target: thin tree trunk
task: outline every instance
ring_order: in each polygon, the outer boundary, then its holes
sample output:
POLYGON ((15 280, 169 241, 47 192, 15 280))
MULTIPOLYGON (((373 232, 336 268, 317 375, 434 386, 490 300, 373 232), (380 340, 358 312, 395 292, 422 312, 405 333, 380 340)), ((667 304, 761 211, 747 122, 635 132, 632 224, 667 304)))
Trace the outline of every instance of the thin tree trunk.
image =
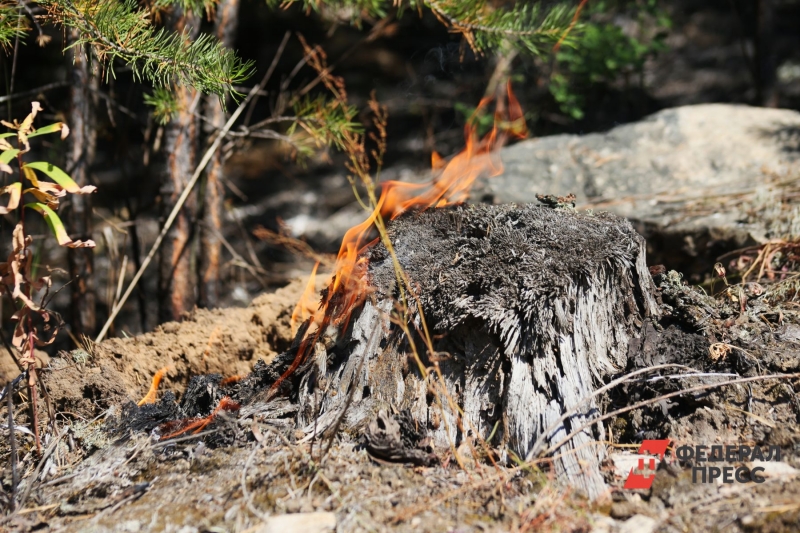
MULTIPOLYGON (((217 151, 208 167, 203 190, 203 200, 202 223, 200 230, 199 269, 199 306, 204 307, 214 307, 219 304, 220 288, 220 266, 222 250, 221 238, 223 213, 224 191, 222 181, 224 170, 224 164, 221 151, 217 151)), ((238 25, 239 0, 223 0, 218 4, 215 25, 216 37, 227 47, 233 47, 238 25)), ((206 128, 206 138, 210 140, 216 131, 224 125, 226 117, 219 98, 213 95, 209 95, 204 98, 205 114, 209 121, 206 128)))
MULTIPOLYGON (((92 74, 86 48, 82 46, 73 46, 67 54, 71 79, 69 125, 72 133, 68 138, 67 167, 68 172, 77 183, 82 186, 89 183, 89 170, 94 157, 96 145, 96 128, 91 89, 98 81, 92 74)), ((72 326, 74 334, 94 335, 96 327, 96 296, 94 275, 93 248, 68 249, 69 272, 72 280, 71 289, 72 326)), ((69 214, 67 218, 69 235, 74 239, 86 240, 92 238, 92 195, 71 195, 69 214)), ((74 34, 69 39, 74 42, 74 34)))
MULTIPOLYGON (((161 322, 180 319, 184 312, 191 310, 196 304, 196 286, 192 244, 197 205, 196 194, 192 193, 183 206, 161 246, 159 278, 159 317, 161 322)), ((173 208, 195 168, 197 160, 199 125, 194 113, 197 107, 198 91, 183 85, 176 85, 175 92, 179 110, 165 127, 163 149, 166 160, 163 171, 161 190, 162 213, 165 218, 173 208)), ((182 32, 189 26, 192 30, 191 38, 195 37, 200 24, 199 16, 183 13, 176 7, 169 24, 173 32, 182 32)))

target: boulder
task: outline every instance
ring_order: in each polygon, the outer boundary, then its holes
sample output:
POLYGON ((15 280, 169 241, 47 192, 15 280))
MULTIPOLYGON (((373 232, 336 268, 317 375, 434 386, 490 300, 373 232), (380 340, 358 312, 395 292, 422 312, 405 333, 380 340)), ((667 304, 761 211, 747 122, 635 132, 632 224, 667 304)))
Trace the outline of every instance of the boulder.
POLYGON ((631 220, 638 231, 648 239, 648 255, 652 263, 664 262, 669 267, 689 273, 708 272, 717 254, 791 233, 791 224, 774 224, 769 216, 752 216, 752 211, 770 211, 770 202, 780 203, 780 196, 800 174, 800 113, 795 111, 722 104, 705 104, 663 110, 639 122, 619 126, 607 132, 582 135, 559 135, 526 140, 502 150, 505 172, 498 177, 480 181, 473 191, 472 201, 535 203, 537 194, 575 195, 579 207, 610 211, 631 220))

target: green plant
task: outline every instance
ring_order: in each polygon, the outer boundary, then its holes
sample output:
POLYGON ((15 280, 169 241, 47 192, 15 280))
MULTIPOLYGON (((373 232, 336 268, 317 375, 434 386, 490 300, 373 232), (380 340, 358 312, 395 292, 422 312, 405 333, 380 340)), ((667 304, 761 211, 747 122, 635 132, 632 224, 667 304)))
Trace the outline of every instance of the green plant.
POLYGON ((473 121, 477 129, 477 133, 480 137, 484 135, 494 126, 495 117, 490 113, 484 112, 475 105, 469 105, 462 102, 454 102, 454 110, 461 116, 463 121, 465 122, 473 121))
MULTIPOLYGON (((33 270, 33 240, 26 228, 26 209, 41 214, 60 246, 74 248, 95 247, 93 240, 79 241, 70 239, 63 223, 55 211, 61 200, 69 194, 91 194, 97 189, 92 186, 79 187, 62 169, 46 161, 24 162, 24 155, 30 152, 30 139, 42 135, 59 133, 63 140, 70 132, 66 124, 59 122, 35 129, 33 125, 37 113, 43 109, 38 102, 33 102, 30 114, 21 122, 1 122, 5 127, 14 131, 0 135, 0 172, 13 175, 12 161, 16 166, 16 181, 0 189, 0 195, 8 195, 7 205, 0 207, 0 214, 6 215, 18 211, 19 219, 13 231, 12 248, 6 262, 0 264, 0 294, 5 294, 11 299, 16 311, 12 318, 16 323, 11 344, 20 354, 16 359, 18 366, 28 372, 29 385, 34 418, 37 410, 37 377, 34 347, 52 344, 61 324, 60 317, 46 310, 52 281, 49 276, 38 277, 33 270), (27 196, 32 200, 19 207, 27 196), (16 147, 9 141, 16 137, 16 147), (40 179, 40 174, 52 180, 40 179)), ((37 448, 40 452, 38 425, 35 419, 33 424, 37 448)), ((11 346, 6 345, 10 355, 15 356, 11 346)))
POLYGON ((575 46, 560 49, 555 57, 555 66, 549 80, 549 90, 563 113, 577 120, 583 118, 586 102, 586 94, 591 93, 593 86, 604 84, 609 85, 623 77, 627 83, 631 75, 641 74, 645 61, 653 55, 666 49, 664 39, 671 22, 667 14, 657 6, 656 0, 648 0, 644 3, 623 2, 621 7, 615 2, 595 2, 589 10, 589 18, 575 38, 575 46), (609 19, 613 14, 627 8, 638 25, 636 35, 630 35, 609 19))
POLYGON ((15 39, 24 35, 28 28, 27 20, 20 9, 19 5, 15 2, 3 0, 0 3, 0 46, 4 49, 8 49, 15 39))
POLYGON ((541 2, 492 2, 487 0, 268 0, 268 4, 275 6, 286 6, 300 2, 306 10, 336 10, 357 25, 365 18, 384 18, 392 7, 396 7, 400 16, 405 10, 420 11, 426 7, 444 24, 454 31, 462 34, 471 47, 477 51, 498 48, 507 44, 538 55, 543 55, 556 43, 571 45, 573 41, 571 30, 578 29, 577 16, 586 0, 580 3, 577 8, 570 2, 559 2, 545 7, 541 2))
MULTIPOLYGON (((52 20, 63 26, 77 31, 77 39, 71 46, 90 45, 106 69, 106 77, 114 75, 114 61, 118 60, 131 67, 135 79, 148 81, 157 87, 170 87, 176 83, 188 85, 208 94, 216 94, 223 101, 226 96, 239 94, 233 87, 249 78, 253 71, 253 62, 243 61, 232 51, 208 34, 202 34, 196 39, 189 38, 189 28, 180 33, 157 28, 152 22, 153 16, 149 10, 140 9, 134 0, 104 1, 41 0, 52 20)), ((206 4, 188 6, 195 9, 206 4)))

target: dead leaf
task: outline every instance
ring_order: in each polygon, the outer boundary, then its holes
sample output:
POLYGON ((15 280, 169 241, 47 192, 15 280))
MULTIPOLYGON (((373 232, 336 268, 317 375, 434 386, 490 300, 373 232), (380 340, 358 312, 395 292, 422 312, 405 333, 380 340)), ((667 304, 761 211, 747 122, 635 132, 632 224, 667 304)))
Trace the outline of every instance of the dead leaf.
POLYGON ((0 195, 9 194, 8 204, 4 207, 0 205, 0 215, 5 215, 17 209, 21 196, 21 183, 17 182, 0 189, 0 195))

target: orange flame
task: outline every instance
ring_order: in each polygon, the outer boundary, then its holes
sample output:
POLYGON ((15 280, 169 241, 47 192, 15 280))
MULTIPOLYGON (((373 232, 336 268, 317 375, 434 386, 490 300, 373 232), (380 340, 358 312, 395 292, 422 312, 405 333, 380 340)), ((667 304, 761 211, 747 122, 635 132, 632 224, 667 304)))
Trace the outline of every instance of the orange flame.
POLYGON ((229 397, 225 395, 220 401, 211 414, 206 417, 200 418, 191 418, 168 422, 159 426, 159 431, 166 434, 160 437, 160 440, 165 440, 173 438, 189 432, 193 434, 198 434, 206 427, 215 420, 222 411, 233 412, 240 410, 240 404, 234 401, 229 397))
MULTIPOLYGON (((330 327, 346 330, 352 312, 362 304, 370 291, 368 284, 368 259, 364 252, 378 240, 373 233, 374 225, 379 216, 384 220, 392 220, 411 208, 423 209, 444 207, 465 201, 475 180, 484 175, 495 176, 503 173, 503 166, 496 152, 510 136, 521 138, 528 134, 520 104, 514 96, 509 82, 505 113, 496 110, 494 124, 490 132, 479 139, 476 120, 470 120, 465 127, 466 147, 447 163, 434 151, 431 162, 434 171, 440 171, 432 182, 419 184, 395 181, 381 183, 381 193, 375 209, 365 221, 351 228, 345 234, 338 254, 333 277, 320 300, 315 299, 315 266, 305 291, 292 316, 293 331, 302 324, 308 324, 296 358, 290 367, 272 387, 273 392, 301 364, 326 329, 330 327)), ((481 100, 476 111, 476 115, 492 101, 488 97, 481 100)))
POLYGON ((153 376, 151 386, 148 392, 137 404, 137 406, 141 406, 147 404, 155 403, 158 389, 160 383, 166 374, 171 368, 169 367, 163 367, 157 371, 155 375, 153 376))
POLYGON ((305 289, 291 316, 290 323, 292 334, 295 335, 300 324, 315 316, 315 314, 319 307, 319 300, 316 294, 316 274, 320 263, 316 262, 311 273, 305 289))

